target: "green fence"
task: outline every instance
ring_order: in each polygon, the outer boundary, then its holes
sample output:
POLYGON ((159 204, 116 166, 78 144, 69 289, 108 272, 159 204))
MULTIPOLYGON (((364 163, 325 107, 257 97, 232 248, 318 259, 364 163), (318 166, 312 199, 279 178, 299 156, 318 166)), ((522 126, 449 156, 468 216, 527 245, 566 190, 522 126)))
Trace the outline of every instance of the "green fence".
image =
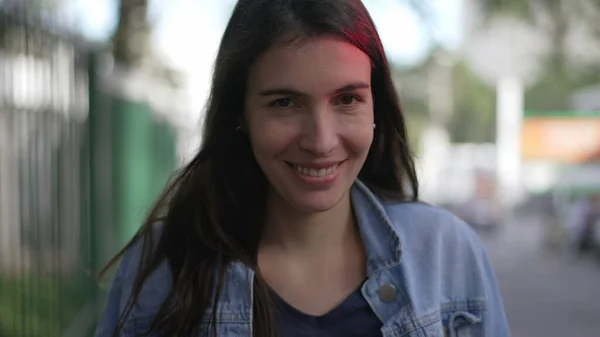
POLYGON ((101 266, 137 229, 147 209, 175 166, 175 130, 168 123, 156 121, 148 104, 129 100, 108 93, 98 75, 97 59, 101 51, 83 43, 78 38, 68 36, 18 13, 0 10, 0 337, 20 337, 88 336, 92 334, 103 303, 105 288, 99 287, 93 275, 101 266))

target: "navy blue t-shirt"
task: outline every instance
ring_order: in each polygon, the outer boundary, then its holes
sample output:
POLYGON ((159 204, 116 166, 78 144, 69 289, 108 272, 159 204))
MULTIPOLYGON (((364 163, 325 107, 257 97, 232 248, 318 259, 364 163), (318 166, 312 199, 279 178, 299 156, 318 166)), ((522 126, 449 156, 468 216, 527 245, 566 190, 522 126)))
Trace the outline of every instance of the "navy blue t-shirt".
POLYGON ((381 331, 382 323, 372 310, 370 306, 363 296, 359 287, 347 298, 339 305, 331 311, 321 316, 314 316, 303 313, 290 305, 281 298, 273 291, 273 297, 278 309, 277 312, 277 323, 281 337, 373 337, 382 336, 381 331))

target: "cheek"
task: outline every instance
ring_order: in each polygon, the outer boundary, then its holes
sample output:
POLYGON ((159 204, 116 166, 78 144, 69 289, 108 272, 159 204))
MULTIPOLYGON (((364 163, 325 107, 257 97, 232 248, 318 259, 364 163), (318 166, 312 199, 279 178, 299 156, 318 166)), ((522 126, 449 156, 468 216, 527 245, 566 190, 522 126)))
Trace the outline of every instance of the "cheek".
POLYGON ((253 150, 257 158, 272 157, 277 155, 285 150, 289 146, 292 141, 289 133, 282 132, 281 128, 268 127, 263 125, 262 127, 251 127, 250 131, 250 139, 253 150))
POLYGON ((358 129, 355 128, 352 132, 345 132, 343 136, 349 150, 358 155, 364 154, 368 153, 373 141, 374 133, 372 127, 362 127, 358 129))

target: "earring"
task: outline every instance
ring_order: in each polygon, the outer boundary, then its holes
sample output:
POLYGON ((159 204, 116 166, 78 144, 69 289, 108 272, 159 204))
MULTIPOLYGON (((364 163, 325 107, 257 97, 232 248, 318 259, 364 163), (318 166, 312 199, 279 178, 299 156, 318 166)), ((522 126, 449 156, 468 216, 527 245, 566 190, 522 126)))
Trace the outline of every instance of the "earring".
POLYGON ((373 124, 373 129, 377 128, 376 127, 376 124, 374 122, 373 124))

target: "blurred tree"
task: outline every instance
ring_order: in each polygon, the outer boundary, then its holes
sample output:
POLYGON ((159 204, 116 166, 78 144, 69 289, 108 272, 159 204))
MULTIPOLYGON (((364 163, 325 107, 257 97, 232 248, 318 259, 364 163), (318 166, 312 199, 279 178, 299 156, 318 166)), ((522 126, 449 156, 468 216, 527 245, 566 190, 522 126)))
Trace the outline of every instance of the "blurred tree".
POLYGON ((495 91, 477 77, 463 61, 460 61, 454 65, 453 72, 453 83, 454 99, 453 114, 447 125, 450 135, 451 141, 455 143, 464 143, 468 142, 479 143, 495 142, 495 136, 496 119, 495 110, 495 91))
POLYGON ((44 53, 47 48, 47 44, 41 42, 54 37, 72 38, 72 30, 73 26, 71 21, 65 19, 60 11, 66 3, 66 0, 0 0, 0 48, 3 48, 5 53, 18 53, 26 50, 28 54, 39 56, 44 53))
MULTIPOLYGON (((460 61, 450 66, 453 98, 451 104, 452 114, 446 124, 452 142, 460 143, 465 142, 474 142, 478 143, 493 142, 495 138, 495 94, 493 89, 488 86, 475 75, 464 62, 460 61)), ((409 67, 395 67, 393 74, 394 80, 397 85, 403 109, 409 125, 409 138, 415 149, 421 140, 422 133, 431 121, 430 103, 437 98, 430 96, 430 69, 436 66, 438 61, 435 56, 441 50, 433 50, 430 54, 422 63, 409 67)))
POLYGON ((115 63, 130 69, 142 68, 157 79, 174 88, 180 87, 182 78, 181 73, 166 65, 154 52, 150 39, 153 31, 153 26, 148 17, 149 0, 119 0, 118 5, 118 22, 117 27, 112 37, 112 53, 115 63))
POLYGON ((560 74, 566 74, 569 50, 567 44, 568 32, 578 25, 584 25, 592 31, 600 39, 600 4, 600 0, 480 0, 482 2, 484 13, 489 17, 500 15, 507 15, 526 20, 549 34, 552 44, 552 52, 548 60, 548 66, 560 74))
POLYGON ((116 63, 126 66, 133 66, 140 65, 144 58, 148 56, 150 51, 149 43, 151 31, 151 26, 148 17, 148 0, 119 0, 119 16, 117 28, 113 38, 113 55, 116 63))
POLYGON ((411 146, 415 151, 419 151, 422 134, 430 121, 428 104, 427 71, 432 62, 432 58, 428 57, 422 62, 413 66, 394 66, 392 70, 392 75, 400 98, 402 109, 408 125, 408 136, 411 146))
MULTIPOLYGON (((590 62, 580 62, 576 53, 572 49, 572 44, 600 44, 600 0, 474 0, 474 3, 480 5, 485 18, 489 19, 499 16, 508 16, 523 20, 544 32, 549 37, 551 44, 550 52, 545 61, 545 71, 535 84, 527 90, 525 98, 525 105, 527 109, 541 110, 561 110, 570 108, 569 96, 577 89, 583 87, 600 83, 600 60, 594 60, 590 62), (574 41, 571 33, 583 30, 587 32, 585 36, 580 36, 574 41)), ((587 48, 591 54, 594 48, 587 48)))
POLYGON ((17 10, 33 14, 37 14, 44 11, 55 10, 59 8, 64 2, 64 0, 0 0, 0 7, 5 10, 9 10, 13 12, 17 10))

